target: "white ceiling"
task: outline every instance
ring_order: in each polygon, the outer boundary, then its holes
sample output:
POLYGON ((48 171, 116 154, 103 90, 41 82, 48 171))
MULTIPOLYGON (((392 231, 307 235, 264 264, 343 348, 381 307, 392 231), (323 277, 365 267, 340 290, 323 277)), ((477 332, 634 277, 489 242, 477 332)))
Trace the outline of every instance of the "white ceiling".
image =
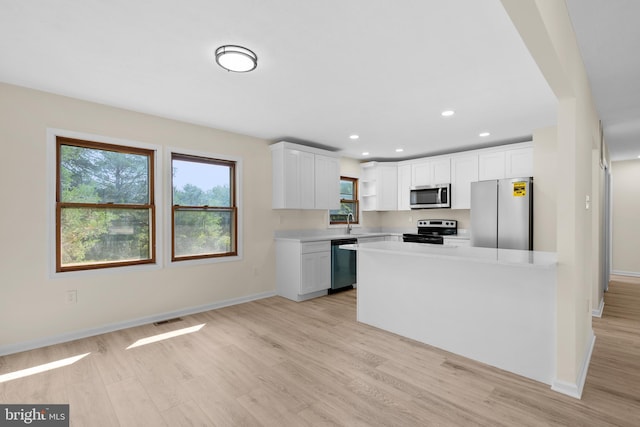
POLYGON ((335 0, 313 1, 287 0, 82 0, 0 0, 0 81, 276 141, 283 139, 327 147, 350 157, 384 159, 401 159, 529 139, 534 129, 556 124, 556 100, 498 0, 335 0), (212 52, 222 44, 240 44, 255 51, 260 59, 256 70, 246 74, 229 73, 216 66, 212 52), (454 117, 444 118, 439 113, 446 109, 456 110, 454 117), (354 133, 361 135, 355 143, 347 137, 354 133), (490 137, 479 138, 481 131, 491 131, 490 137))
POLYGON ((640 0, 566 0, 592 89, 592 93, 595 100, 612 160, 622 160, 640 157, 640 0))

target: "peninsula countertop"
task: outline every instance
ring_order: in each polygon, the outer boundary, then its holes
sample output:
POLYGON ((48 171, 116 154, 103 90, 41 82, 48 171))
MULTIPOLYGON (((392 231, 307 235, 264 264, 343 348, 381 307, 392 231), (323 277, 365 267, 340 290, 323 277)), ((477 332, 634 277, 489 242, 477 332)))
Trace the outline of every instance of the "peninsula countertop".
POLYGON ((363 251, 398 254, 412 256, 485 263, 500 264, 533 268, 554 268, 557 264, 557 254, 553 252, 532 251, 475 247, 402 242, 385 241, 379 242, 366 243, 355 245, 342 245, 346 249, 353 249, 363 251))

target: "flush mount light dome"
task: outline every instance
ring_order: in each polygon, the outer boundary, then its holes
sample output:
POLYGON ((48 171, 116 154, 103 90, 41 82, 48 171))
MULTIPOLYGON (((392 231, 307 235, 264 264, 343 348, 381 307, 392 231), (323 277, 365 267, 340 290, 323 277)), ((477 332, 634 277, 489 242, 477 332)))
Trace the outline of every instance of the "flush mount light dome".
POLYGON ((216 49, 215 54, 216 63, 228 71, 243 73, 254 70, 257 66, 257 55, 252 51, 243 47, 235 45, 224 45, 216 49))

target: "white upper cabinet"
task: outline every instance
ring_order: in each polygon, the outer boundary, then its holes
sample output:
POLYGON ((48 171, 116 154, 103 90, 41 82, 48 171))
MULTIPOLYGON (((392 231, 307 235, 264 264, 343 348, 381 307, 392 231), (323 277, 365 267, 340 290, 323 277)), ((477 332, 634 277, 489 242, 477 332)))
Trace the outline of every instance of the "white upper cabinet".
POLYGON ((339 159, 330 152, 287 142, 280 142, 270 146, 272 157, 272 209, 335 209, 339 207, 339 184, 340 180, 339 159))
POLYGON ((411 165, 411 180, 412 186, 432 185, 431 169, 432 163, 426 159, 422 161, 411 165))
POLYGON ((339 159, 335 158, 316 154, 315 157, 315 209, 340 209, 340 182, 339 159))
POLYGON ((438 158, 432 161, 431 172, 432 181, 431 184, 433 185, 442 184, 446 184, 451 182, 451 166, 450 161, 452 159, 448 156, 446 157, 438 158))
POLYGON ((533 177, 533 147, 524 147, 505 151, 505 178, 533 177))
POLYGON ((504 151, 491 151, 487 152, 483 152, 479 153, 479 179, 480 181, 496 179, 501 179, 505 177, 505 155, 504 151))
POLYGON ((450 156, 445 156, 441 157, 437 157, 424 159, 411 164, 411 180, 412 186, 418 186, 450 183, 451 179, 450 156))
POLYGON ((478 159, 478 154, 460 154, 452 157, 451 162, 451 191, 452 209, 470 209, 470 194, 471 183, 478 181, 479 174, 478 159))
POLYGON ((397 210, 398 206, 398 200, 397 196, 398 188, 398 181, 397 164, 383 164, 378 166, 378 176, 379 188, 377 204, 377 210, 384 211, 388 211, 397 210))
POLYGON ((300 182, 300 209, 314 209, 316 196, 316 186, 315 182, 316 168, 315 170, 316 163, 314 154, 295 150, 293 150, 299 153, 299 162, 300 162, 298 174, 300 182))
POLYGON ((410 210, 410 199, 411 177, 411 164, 403 164, 398 166, 398 188, 397 192, 398 198, 398 210, 410 210))
POLYGON ((533 176, 533 147, 531 143, 518 144, 516 149, 512 146, 507 146, 479 151, 479 181, 485 180, 509 178, 528 177, 533 176))

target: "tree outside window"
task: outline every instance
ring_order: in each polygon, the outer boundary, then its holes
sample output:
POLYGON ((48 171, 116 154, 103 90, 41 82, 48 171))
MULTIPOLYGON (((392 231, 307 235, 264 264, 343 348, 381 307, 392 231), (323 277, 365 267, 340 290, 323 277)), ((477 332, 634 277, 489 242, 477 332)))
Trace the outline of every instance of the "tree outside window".
POLYGON ((349 214, 353 214, 353 218, 349 218, 349 223, 355 224, 359 224, 359 212, 358 189, 358 178, 340 177, 340 209, 336 210, 330 210, 330 224, 347 224, 347 218, 349 214))
POLYGON ((235 162, 173 153, 172 158, 172 261, 229 256, 237 255, 237 213, 235 187, 235 162))
POLYGON ((79 140, 57 136, 56 145, 57 163, 56 212, 56 271, 61 272, 131 265, 155 262, 155 214, 153 177, 154 151, 150 150, 79 140))

